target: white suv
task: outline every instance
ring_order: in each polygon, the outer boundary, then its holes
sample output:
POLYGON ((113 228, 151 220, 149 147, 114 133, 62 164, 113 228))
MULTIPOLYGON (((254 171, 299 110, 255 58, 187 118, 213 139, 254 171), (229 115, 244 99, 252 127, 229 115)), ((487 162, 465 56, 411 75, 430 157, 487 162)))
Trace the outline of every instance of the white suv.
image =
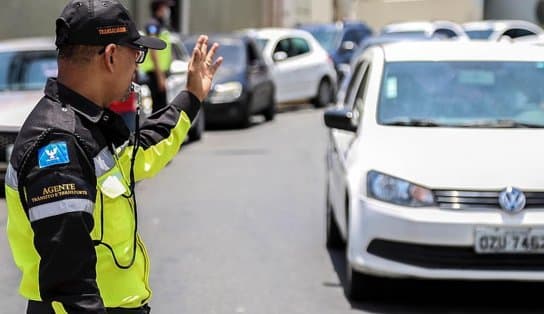
POLYGON ((327 245, 332 248, 342 247, 347 242, 347 294, 354 299, 368 297, 379 291, 379 277, 410 277, 434 279, 513 280, 544 280, 544 149, 541 144, 544 134, 544 48, 504 43, 468 42, 409 42, 392 44, 372 48, 359 58, 344 101, 325 113, 325 122, 330 128, 330 142, 327 155, 327 245))

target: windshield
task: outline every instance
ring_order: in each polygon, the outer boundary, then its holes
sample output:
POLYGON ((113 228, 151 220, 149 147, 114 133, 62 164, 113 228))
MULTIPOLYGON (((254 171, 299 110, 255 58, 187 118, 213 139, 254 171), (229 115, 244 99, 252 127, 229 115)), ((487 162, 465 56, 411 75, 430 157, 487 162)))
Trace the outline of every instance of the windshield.
POLYGON ((321 45, 324 49, 330 53, 335 51, 338 48, 340 40, 340 31, 334 28, 317 28, 313 29, 307 29, 321 45))
MULTIPOLYGON (((235 69, 243 68, 246 64, 246 53, 245 49, 243 45, 232 44, 232 42, 223 42, 210 39, 210 42, 218 42, 220 45, 219 49, 217 50, 216 57, 221 56, 223 57, 223 63, 221 68, 237 68, 235 69)), ((195 45, 195 41, 186 41, 185 45, 188 51, 193 51, 195 45)))
POLYGON ((55 50, 50 51, 35 51, 13 52, 0 52, 0 91, 33 90, 40 90, 44 88, 47 78, 57 76, 57 55, 55 50))
POLYGON ((378 109, 378 123, 396 125, 472 127, 544 127, 544 62, 393 62, 386 64, 378 109))
POLYGON ((471 31, 465 31, 469 38, 478 40, 481 39, 489 39, 492 33, 492 30, 475 30, 471 31))
POLYGON ((405 37, 422 38, 427 37, 425 31, 421 30, 415 30, 411 31, 407 30, 405 31, 386 31, 382 33, 382 35, 391 36, 391 37, 396 36, 401 37, 405 37))
POLYGON ((259 50, 260 50, 262 53, 264 49, 269 40, 268 39, 260 38, 256 38, 255 40, 259 50))

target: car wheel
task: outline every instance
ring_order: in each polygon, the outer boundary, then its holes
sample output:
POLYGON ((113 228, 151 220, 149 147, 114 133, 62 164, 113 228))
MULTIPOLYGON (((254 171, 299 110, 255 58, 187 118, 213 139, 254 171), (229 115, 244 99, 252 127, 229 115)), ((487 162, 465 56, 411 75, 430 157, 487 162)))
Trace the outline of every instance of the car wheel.
POLYGON ((316 108, 322 108, 326 106, 332 101, 333 97, 333 90, 332 86, 330 82, 327 78, 323 78, 319 84, 317 94, 313 101, 313 103, 316 108))
POLYGON ((328 195, 329 191, 327 191, 326 212, 326 247, 330 249, 344 249, 345 245, 335 217, 333 211, 328 195))
POLYGON ((198 114, 198 115, 195 120, 196 124, 193 128, 190 129, 188 135, 190 141, 198 141, 201 139, 205 129, 205 122, 204 111, 205 110, 201 109, 198 114))
POLYGON ((269 104, 268 106, 263 113, 264 117, 266 121, 273 121, 276 113, 276 101, 275 101, 273 93, 272 94, 270 97, 269 104))

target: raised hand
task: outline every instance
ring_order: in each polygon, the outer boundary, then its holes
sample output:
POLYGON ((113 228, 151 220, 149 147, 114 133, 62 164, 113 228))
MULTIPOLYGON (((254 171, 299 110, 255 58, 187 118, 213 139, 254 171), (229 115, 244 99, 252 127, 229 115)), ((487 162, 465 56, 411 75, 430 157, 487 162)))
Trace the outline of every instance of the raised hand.
POLYGON ((192 53, 192 56, 189 62, 188 76, 187 81, 187 90, 194 94, 202 102, 207 96, 211 88, 213 78, 217 70, 220 66, 224 58, 220 57, 214 62, 214 55, 219 47, 218 43, 214 43, 208 52, 208 37, 204 35, 200 35, 198 40, 192 53))

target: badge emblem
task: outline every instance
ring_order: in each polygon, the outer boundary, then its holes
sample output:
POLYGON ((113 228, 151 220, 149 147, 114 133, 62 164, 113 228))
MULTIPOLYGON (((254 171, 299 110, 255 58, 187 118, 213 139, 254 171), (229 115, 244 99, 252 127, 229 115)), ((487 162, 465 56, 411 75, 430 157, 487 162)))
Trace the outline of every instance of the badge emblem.
POLYGON ((44 168, 49 167, 54 165, 65 164, 70 162, 67 145, 66 142, 57 142, 48 145, 40 149, 38 153, 39 157, 39 167, 44 168))
POLYGON ((508 187, 499 194, 499 204, 503 210, 509 213, 515 213, 519 212, 525 208, 526 202, 526 197, 524 193, 520 190, 512 187, 508 187))

